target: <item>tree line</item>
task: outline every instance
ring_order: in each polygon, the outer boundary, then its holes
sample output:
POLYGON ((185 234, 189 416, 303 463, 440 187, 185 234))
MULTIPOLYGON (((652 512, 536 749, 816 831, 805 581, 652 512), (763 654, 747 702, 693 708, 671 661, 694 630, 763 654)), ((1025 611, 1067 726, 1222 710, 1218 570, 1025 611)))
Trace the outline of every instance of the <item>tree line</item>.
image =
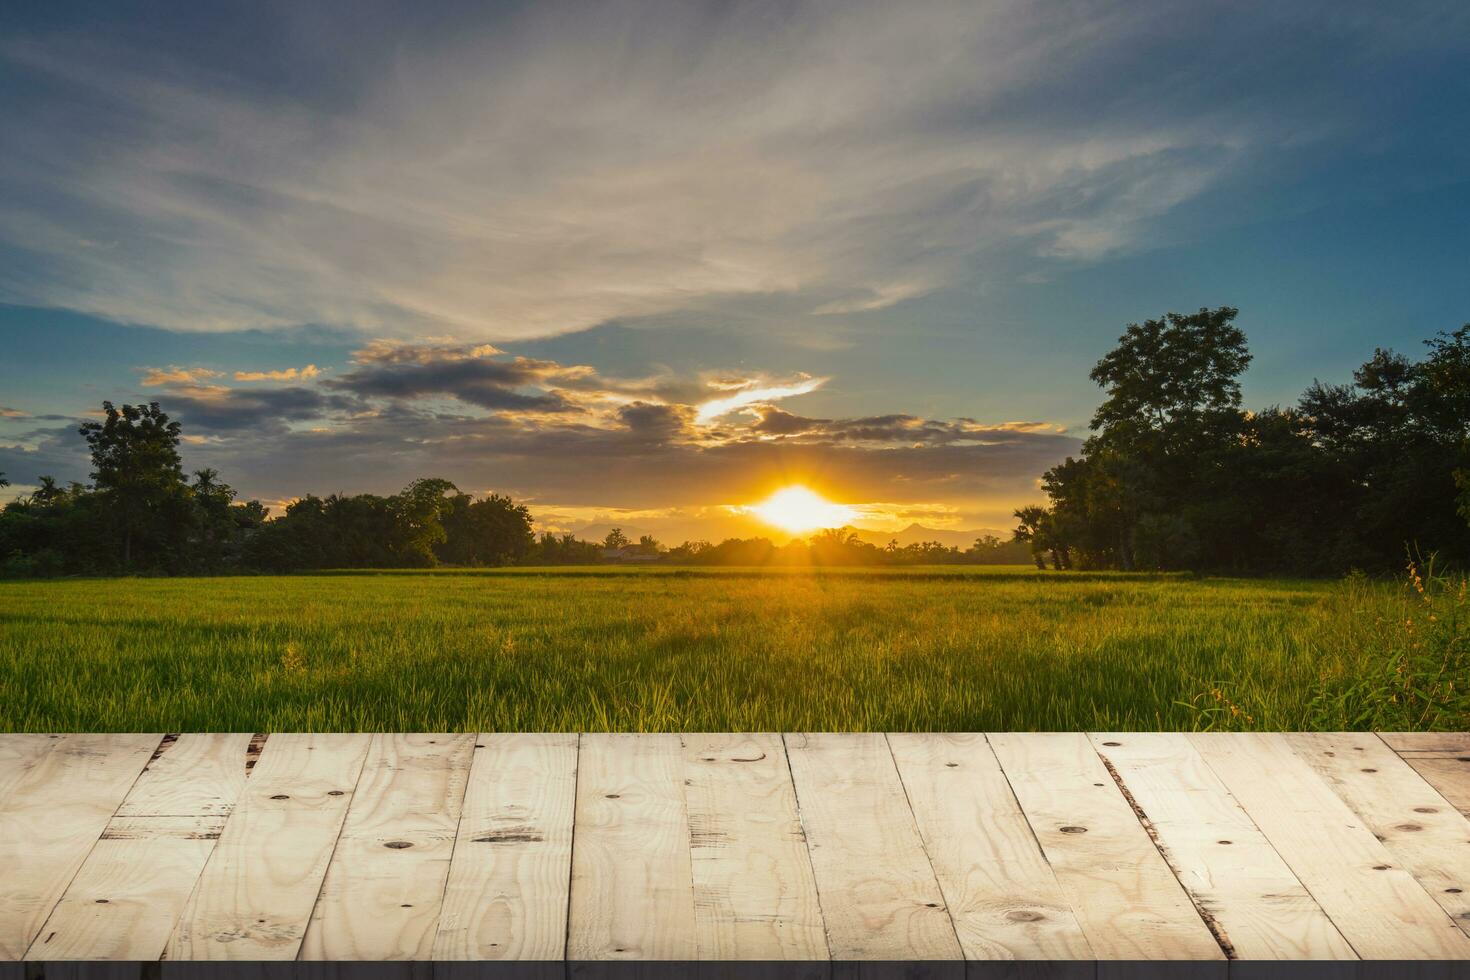
POLYGON ((1234 307, 1220 307, 1132 324, 1089 375, 1105 392, 1080 455, 1045 471, 1042 483, 1050 505, 1019 508, 1017 537, 1029 543, 1037 567, 1214 571, 1231 573, 1320 575, 1402 568, 1408 551, 1463 565, 1470 561, 1470 325, 1431 338, 1419 360, 1381 348, 1344 383, 1313 382, 1295 406, 1243 409, 1240 379, 1252 359, 1234 307))
POLYGON ((1437 554, 1442 563, 1470 564, 1470 325, 1432 337, 1418 360, 1381 348, 1343 384, 1314 381, 1295 406, 1245 410, 1239 381, 1252 359, 1234 307, 1219 307, 1132 324, 1089 375, 1105 391, 1081 451, 1042 475, 1048 504, 1020 508, 1013 541, 983 538, 964 551, 933 542, 880 548, 862 541, 846 527, 780 546, 765 538, 686 542, 667 549, 649 536, 633 544, 617 528, 601 543, 546 531, 537 536, 527 507, 497 493, 477 498, 444 479, 418 479, 398 494, 308 495, 292 502, 273 520, 258 500, 243 501, 211 468, 185 475, 179 451, 182 428, 155 403, 117 406, 104 401, 102 417, 79 427, 92 458, 91 485, 40 477, 38 489, 0 509, 0 576, 208 574, 224 572, 526 564, 558 565, 645 560, 694 565, 847 565, 1002 564, 1032 559, 1039 568, 1204 571, 1245 574, 1337 575, 1353 569, 1377 572, 1402 567, 1407 554, 1437 554))
POLYGON ((206 574, 233 571, 285 571, 331 568, 420 568, 443 564, 474 566, 506 564, 528 558, 535 543, 528 509, 497 493, 476 499, 445 479, 420 479, 396 495, 308 495, 290 503, 274 520, 258 500, 240 501, 214 470, 204 469, 186 478, 179 452, 181 429, 157 404, 116 406, 104 401, 102 420, 85 422, 79 430, 91 450, 93 483, 63 486, 43 475, 36 492, 7 504, 0 514, 0 574, 12 577, 132 574, 206 574))
POLYGON ((476 498, 441 478, 418 479, 397 494, 307 495, 288 504, 274 520, 259 500, 244 500, 210 468, 185 475, 180 453, 181 427, 156 403, 117 406, 104 401, 101 421, 86 421, 79 429, 91 452, 93 483, 61 485, 51 476, 40 476, 38 489, 0 509, 0 577, 139 574, 205 574, 364 568, 425 568, 437 566, 578 565, 641 559, 690 565, 1011 563, 1025 556, 1022 546, 987 536, 965 551, 932 543, 876 548, 844 529, 779 546, 763 538, 687 542, 669 549, 648 535, 634 543, 616 528, 600 543, 545 531, 536 537, 529 508, 497 493, 476 498))

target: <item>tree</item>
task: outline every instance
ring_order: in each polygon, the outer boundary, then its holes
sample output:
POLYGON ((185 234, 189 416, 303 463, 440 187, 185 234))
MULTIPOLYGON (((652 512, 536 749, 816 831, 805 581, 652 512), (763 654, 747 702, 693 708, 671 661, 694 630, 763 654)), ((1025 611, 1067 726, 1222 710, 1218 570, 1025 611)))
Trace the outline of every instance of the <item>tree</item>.
POLYGON ((453 495, 458 494, 458 488, 450 481, 438 478, 417 479, 396 496, 388 499, 393 518, 393 549, 404 564, 411 567, 428 567, 437 563, 435 548, 448 540, 443 522, 454 510, 453 495))
POLYGON ((92 476, 98 493, 103 496, 120 538, 122 566, 126 570, 133 566, 135 546, 141 545, 144 557, 155 563, 168 560, 170 549, 176 545, 187 504, 181 460, 178 451, 181 427, 178 422, 170 420, 155 401, 145 406, 124 405, 119 409, 108 400, 103 403, 104 420, 84 422, 79 431, 90 448, 94 470, 92 476))
MULTIPOLYGON (((1470 526, 1470 466, 1456 470, 1455 475, 1456 484, 1460 491, 1458 502, 1458 512, 1470 526)), ((1470 458, 1470 446, 1466 447, 1466 456, 1470 458)))
POLYGON ((466 494, 459 494, 451 498, 452 510, 443 520, 447 540, 435 549, 440 559, 451 564, 474 566, 506 565, 524 559, 530 552, 535 542, 530 513, 524 505, 517 505, 508 497, 493 494, 477 501, 466 494))
POLYGON ((1046 564, 1044 556, 1050 548, 1050 512, 1045 508, 1034 504, 1014 510, 1014 515, 1019 524, 1013 533, 1014 540, 1029 543, 1033 559, 1038 569, 1045 570, 1046 564))
POLYGON ((1448 560, 1470 559, 1470 538, 1457 496, 1464 492, 1455 475, 1467 462, 1466 444, 1470 441, 1470 329, 1469 325, 1427 340, 1428 356, 1418 363, 1391 350, 1380 349, 1354 374, 1352 383, 1340 385, 1315 382, 1302 397, 1299 410, 1306 432, 1339 479, 1332 491, 1343 523, 1341 549, 1351 564, 1367 568, 1397 567, 1406 547, 1437 551, 1448 560))
POLYGON ((628 547, 631 543, 620 527, 613 527, 603 540, 603 548, 607 550, 617 550, 628 547))
POLYGON ((1104 389, 1104 398, 1090 422, 1092 431, 1080 458, 1070 458, 1043 474, 1043 486, 1053 504, 1041 527, 1029 527, 1034 552, 1050 552, 1054 567, 1071 567, 1075 558, 1083 567, 1154 568, 1190 567, 1227 549, 1232 539, 1221 518, 1230 503, 1219 494, 1225 457, 1243 436, 1247 415, 1241 409, 1240 375, 1251 361, 1244 334, 1234 323, 1236 308, 1222 307, 1190 314, 1171 313, 1126 328, 1116 347, 1100 359, 1089 376, 1104 389))
POLYGON ((1243 331, 1233 324, 1239 310, 1230 306, 1186 315, 1171 312, 1161 318, 1129 325, 1113 350, 1101 358, 1089 375, 1107 394, 1092 418, 1091 427, 1097 434, 1095 445, 1166 454, 1188 451, 1235 431, 1239 420, 1241 400, 1240 377, 1251 361, 1243 331))

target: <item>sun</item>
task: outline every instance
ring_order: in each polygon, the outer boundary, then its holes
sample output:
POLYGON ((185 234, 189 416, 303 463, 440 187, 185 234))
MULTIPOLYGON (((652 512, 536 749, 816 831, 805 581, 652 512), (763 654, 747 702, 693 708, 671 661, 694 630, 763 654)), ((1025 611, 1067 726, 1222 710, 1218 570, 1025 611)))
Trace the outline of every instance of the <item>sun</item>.
POLYGON ((747 511, 764 521, 789 533, 798 534, 821 529, 841 527, 850 523, 859 516, 854 508, 831 502, 804 486, 794 485, 781 489, 762 502, 748 507, 747 511))

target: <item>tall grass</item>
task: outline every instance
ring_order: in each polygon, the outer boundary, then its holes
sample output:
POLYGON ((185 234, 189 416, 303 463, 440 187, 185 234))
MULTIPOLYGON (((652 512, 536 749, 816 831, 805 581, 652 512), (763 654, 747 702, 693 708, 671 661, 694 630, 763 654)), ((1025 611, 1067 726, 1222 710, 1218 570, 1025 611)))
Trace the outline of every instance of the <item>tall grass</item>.
POLYGON ((443 572, 236 578, 0 583, 0 730, 965 730, 1250 728, 1267 729, 1468 727, 1464 688, 1466 609, 1464 583, 1420 576, 1421 589, 1356 579, 1343 583, 1214 579, 952 568, 807 572, 624 570, 443 572))

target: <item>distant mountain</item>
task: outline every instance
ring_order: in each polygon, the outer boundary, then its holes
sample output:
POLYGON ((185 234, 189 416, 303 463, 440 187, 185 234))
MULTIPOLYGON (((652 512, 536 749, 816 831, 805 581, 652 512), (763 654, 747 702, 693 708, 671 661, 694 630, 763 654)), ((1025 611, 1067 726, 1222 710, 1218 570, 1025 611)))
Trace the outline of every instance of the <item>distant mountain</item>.
POLYGON ((957 547, 964 551, 972 546, 976 539, 990 534, 1004 542, 1010 540, 1012 531, 993 529, 955 530, 936 529, 915 523, 898 532, 886 532, 855 529, 860 540, 882 547, 896 539, 901 548, 912 544, 936 541, 947 547, 957 547))

